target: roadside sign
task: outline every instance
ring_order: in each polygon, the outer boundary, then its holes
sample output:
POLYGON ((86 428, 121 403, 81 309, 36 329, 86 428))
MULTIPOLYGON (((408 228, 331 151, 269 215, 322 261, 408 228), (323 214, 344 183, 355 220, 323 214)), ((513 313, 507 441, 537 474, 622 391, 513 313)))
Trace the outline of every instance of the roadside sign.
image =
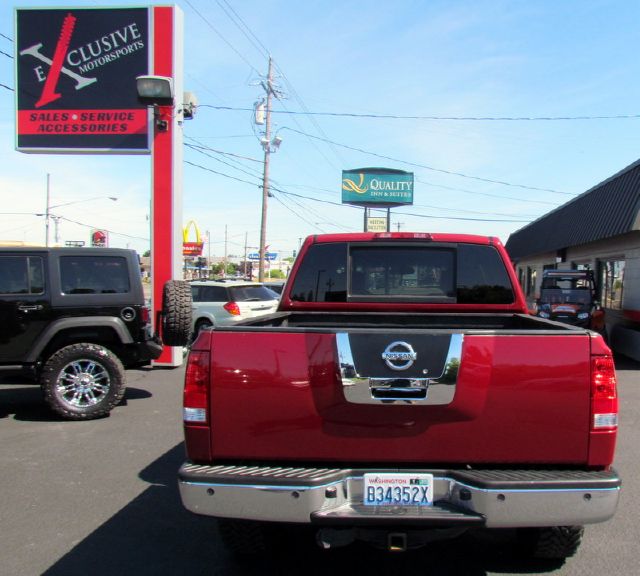
POLYGON ((387 217, 367 217, 367 232, 387 232, 387 217))
MULTIPOLYGON (((265 260, 269 261, 270 260, 272 261, 277 259, 279 253, 267 252, 265 256, 265 260)), ((260 260, 260 256, 258 252, 247 253, 247 259, 250 260, 260 260)))
POLYGON ((16 73, 16 148, 23 152, 147 153, 150 149, 148 132, 149 116, 147 106, 138 102, 135 78, 149 73, 149 56, 152 48, 148 8, 81 8, 70 7, 51 9, 16 9, 15 63, 16 73))
POLYGON ((342 203, 373 207, 381 205, 387 207, 413 204, 414 178, 413 173, 400 170, 384 168, 362 168, 342 171, 342 203))

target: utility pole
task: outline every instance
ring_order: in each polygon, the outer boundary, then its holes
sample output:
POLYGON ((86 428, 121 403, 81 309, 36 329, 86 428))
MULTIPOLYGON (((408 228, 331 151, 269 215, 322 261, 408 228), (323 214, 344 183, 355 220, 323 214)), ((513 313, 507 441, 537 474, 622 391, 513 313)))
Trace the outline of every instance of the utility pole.
POLYGON ((49 235, 50 213, 50 175, 51 174, 47 173, 46 186, 46 201, 45 224, 45 246, 48 247, 49 245, 49 235))
POLYGON ((227 247, 227 226, 225 223, 225 236, 224 249, 223 270, 223 277, 225 277, 227 273, 227 252, 228 254, 227 247))
POLYGON ((211 279, 211 248, 210 231, 208 230, 206 231, 207 243, 207 248, 208 252, 207 261, 207 279, 211 279))
POLYGON ((271 151, 271 116, 272 98, 274 94, 273 81, 273 64, 271 56, 269 56, 268 74, 266 83, 263 82, 262 85, 266 92, 266 105, 265 136, 262 142, 264 150, 264 159, 262 208, 259 255, 259 264, 258 281, 263 283, 266 254, 265 246, 266 240, 267 211, 269 192, 269 162, 271 151))
POLYGON ((244 251, 244 278, 247 279, 247 237, 248 233, 246 232, 245 231, 244 251))

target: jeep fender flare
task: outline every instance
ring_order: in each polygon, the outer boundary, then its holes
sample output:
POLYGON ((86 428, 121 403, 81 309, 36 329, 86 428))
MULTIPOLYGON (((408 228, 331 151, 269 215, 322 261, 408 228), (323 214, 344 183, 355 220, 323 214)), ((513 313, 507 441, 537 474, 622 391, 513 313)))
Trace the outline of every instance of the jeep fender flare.
POLYGON ((38 338, 34 344, 29 354, 26 358, 26 362, 31 363, 35 363, 46 347, 59 332, 74 328, 85 328, 106 327, 113 330, 122 344, 129 344, 133 343, 132 337, 122 319, 110 316, 95 316, 97 317, 77 318, 62 318, 51 323, 38 338))

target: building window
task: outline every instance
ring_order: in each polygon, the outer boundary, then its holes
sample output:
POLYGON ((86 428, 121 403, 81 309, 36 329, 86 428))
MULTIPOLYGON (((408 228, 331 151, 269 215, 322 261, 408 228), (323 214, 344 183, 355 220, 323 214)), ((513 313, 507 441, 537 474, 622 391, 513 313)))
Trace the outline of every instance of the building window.
POLYGON ((527 267, 527 279, 526 296, 528 297, 533 295, 535 290, 537 272, 535 268, 527 267))
POLYGON ((602 306, 606 308, 622 310, 625 260, 609 260, 600 262, 600 279, 601 301, 602 306))
POLYGON ((591 266, 590 263, 582 263, 572 262, 572 269, 579 270, 591 270, 591 266))

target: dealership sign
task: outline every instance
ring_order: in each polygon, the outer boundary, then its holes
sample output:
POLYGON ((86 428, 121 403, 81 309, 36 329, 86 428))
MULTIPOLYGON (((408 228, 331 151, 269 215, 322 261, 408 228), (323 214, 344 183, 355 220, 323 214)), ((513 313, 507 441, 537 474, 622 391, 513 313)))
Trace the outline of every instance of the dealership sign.
POLYGON ((369 206, 383 205, 390 206, 413 204, 413 198, 414 180, 413 173, 398 170, 382 168, 363 168, 342 171, 342 203, 369 206))
POLYGON ((149 73, 151 47, 149 9, 144 7, 128 8, 104 8, 16 9, 16 149, 25 152, 87 152, 144 153, 149 151, 148 108, 138 102, 135 78, 149 73))

